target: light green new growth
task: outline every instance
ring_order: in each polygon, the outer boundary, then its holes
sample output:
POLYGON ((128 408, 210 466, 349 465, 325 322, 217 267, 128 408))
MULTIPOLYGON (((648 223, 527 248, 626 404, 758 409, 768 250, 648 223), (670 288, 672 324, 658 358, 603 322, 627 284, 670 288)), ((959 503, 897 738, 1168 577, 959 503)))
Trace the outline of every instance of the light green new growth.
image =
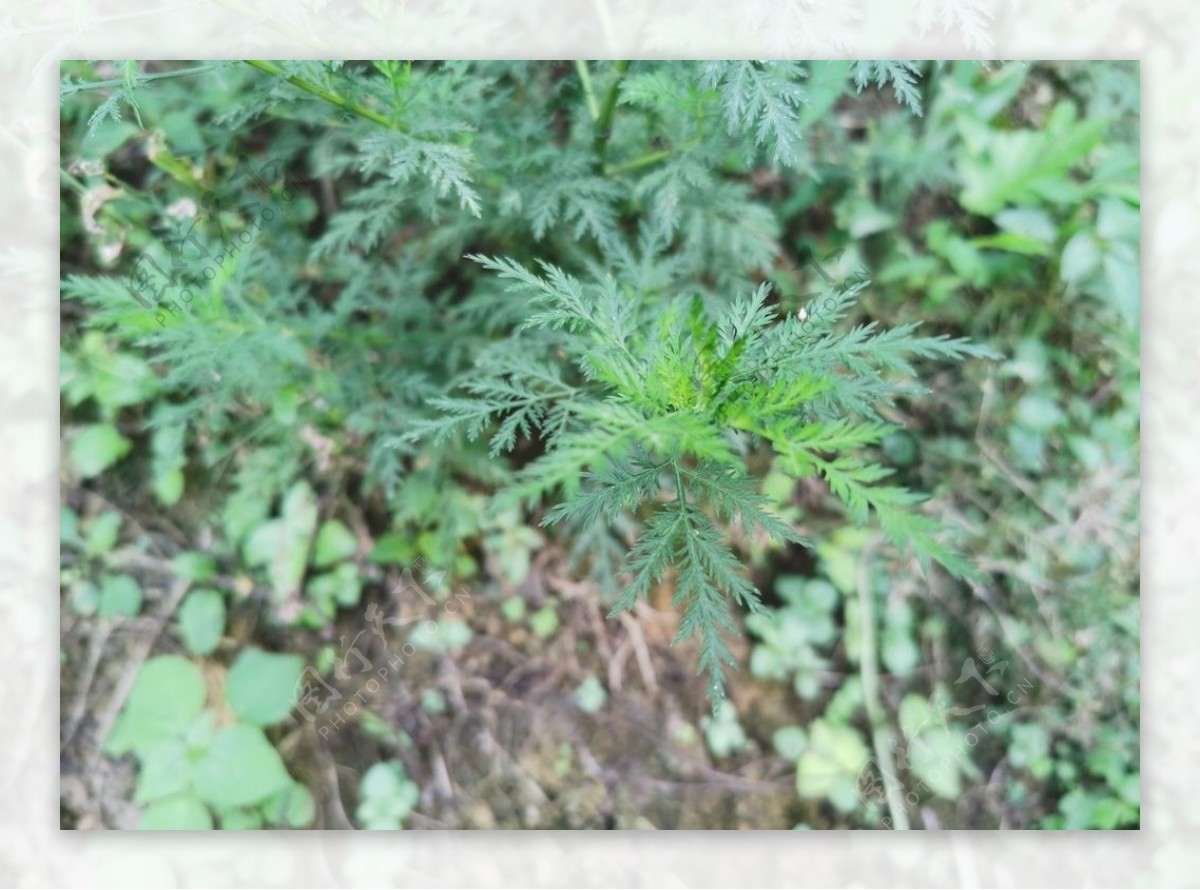
POLYGON ((464 386, 465 396, 437 400, 440 415, 417 424, 404 438, 443 438, 459 430, 473 438, 490 429, 493 454, 513 449, 517 436, 543 436, 547 451, 523 469, 503 496, 531 501, 557 490, 563 500, 545 516, 544 523, 613 521, 624 511, 651 511, 631 554, 631 579, 612 611, 626 610, 674 571, 674 602, 684 611, 676 640, 696 636, 714 702, 723 697, 723 667, 734 663, 724 635, 734 629, 728 600, 755 611, 760 599, 712 517, 741 523, 747 533, 762 531, 774 540, 809 544, 770 511, 742 459, 756 441, 768 443, 795 477, 821 475, 859 524, 873 514, 896 547, 910 546, 924 567, 933 559, 958 577, 971 573, 969 565, 936 539, 937 522, 914 509, 924 498, 901 487, 883 484, 890 471, 861 457, 860 451, 894 430, 874 410, 897 395, 921 391, 907 378, 915 358, 955 360, 992 354, 961 339, 919 336, 912 324, 884 331, 869 323, 840 333, 836 327, 866 283, 835 293, 819 318, 779 317, 765 285, 711 317, 699 298, 672 301, 655 310, 610 278, 588 285, 545 263, 539 275, 508 259, 471 257, 509 282, 509 289, 535 306, 526 326, 535 336, 510 340, 501 351, 486 354, 464 386), (573 377, 533 358, 551 343, 572 361, 577 372, 573 377))

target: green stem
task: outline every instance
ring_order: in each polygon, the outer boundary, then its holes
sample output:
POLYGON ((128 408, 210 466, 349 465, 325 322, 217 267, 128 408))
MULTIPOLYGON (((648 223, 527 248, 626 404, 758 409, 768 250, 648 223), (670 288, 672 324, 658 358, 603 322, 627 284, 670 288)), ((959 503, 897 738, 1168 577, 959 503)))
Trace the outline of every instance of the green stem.
POLYGON ((60 178, 64 179, 69 185, 81 194, 83 194, 87 191, 87 187, 79 180, 66 170, 60 167, 60 178))
POLYGON ((865 705, 872 732, 872 741, 878 763, 882 772, 888 810, 895 830, 909 830, 908 816, 901 788, 895 774, 896 768, 892 752, 894 740, 879 693, 879 674, 876 640, 876 620, 871 585, 870 568, 876 543, 862 553, 857 587, 860 610, 861 639, 860 670, 865 705))
POLYGON ((578 73, 584 93, 590 115, 593 121, 597 120, 600 114, 600 110, 586 61, 582 60, 575 60, 574 64, 578 73))
POLYGON ((619 60, 614 62, 613 69, 615 77, 607 92, 603 103, 596 118, 596 132, 593 142, 593 150, 597 171, 603 172, 606 162, 608 144, 610 139, 614 112, 618 97, 620 83, 630 64, 630 60, 619 60))
POLYGON ((337 107, 390 129, 406 134, 410 130, 400 122, 395 122, 380 113, 347 99, 304 78, 294 75, 287 75, 282 68, 270 62, 261 60, 244 60, 251 66, 271 75, 280 76, 293 85, 337 107))
MULTIPOLYGON (((139 83, 191 75, 213 70, 216 65, 203 65, 184 69, 147 74, 141 74, 138 78, 139 83)), ((91 81, 72 84, 68 88, 72 91, 81 91, 122 86, 126 85, 126 79, 119 78, 101 81, 91 81)))
POLYGON ((610 176, 633 171, 665 160, 673 154, 670 150, 660 150, 615 166, 609 166, 605 168, 605 174, 610 176))

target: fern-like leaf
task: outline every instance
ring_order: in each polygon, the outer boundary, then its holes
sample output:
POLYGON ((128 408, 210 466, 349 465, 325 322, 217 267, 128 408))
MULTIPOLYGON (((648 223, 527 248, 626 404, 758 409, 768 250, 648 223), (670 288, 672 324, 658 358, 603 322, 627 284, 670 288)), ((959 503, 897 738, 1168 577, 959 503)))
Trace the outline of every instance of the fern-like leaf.
POLYGON ((921 72, 913 61, 854 61, 853 66, 853 73, 856 86, 859 92, 872 82, 881 88, 890 84, 898 102, 918 116, 922 114, 921 97, 916 84, 921 72))
POLYGON ((703 88, 718 90, 730 133, 749 132, 753 134, 755 145, 769 148, 773 161, 788 166, 798 166, 798 153, 802 138, 798 111, 807 103, 807 94, 798 82, 806 73, 797 62, 721 61, 707 64, 700 75, 703 88))

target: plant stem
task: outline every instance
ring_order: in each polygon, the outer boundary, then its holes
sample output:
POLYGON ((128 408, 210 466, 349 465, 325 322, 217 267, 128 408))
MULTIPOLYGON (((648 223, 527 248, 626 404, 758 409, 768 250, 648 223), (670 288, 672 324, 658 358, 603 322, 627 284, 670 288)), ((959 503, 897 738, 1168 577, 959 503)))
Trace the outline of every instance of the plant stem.
POLYGON ((602 173, 605 167, 608 143, 610 139, 614 112, 617 101, 620 83, 630 64, 630 60, 616 60, 613 65, 615 77, 607 92, 603 103, 596 118, 596 132, 593 142, 593 149, 597 170, 602 173))
POLYGON ((87 187, 82 182, 60 166, 60 178, 64 179, 68 184, 82 195, 87 191, 87 187))
POLYGON ((357 103, 353 102, 302 77, 286 74, 283 69, 273 63, 261 60, 245 60, 249 65, 271 75, 280 76, 293 85, 337 107, 392 130, 407 134, 410 130, 400 122, 395 122, 383 115, 357 103))
POLYGON ((896 769, 892 751, 894 739, 879 694, 879 675, 876 640, 876 620, 871 586, 870 567, 878 541, 866 548, 862 554, 857 585, 860 610, 861 639, 860 670, 865 705, 872 733, 872 741, 877 761, 882 772, 887 804, 893 827, 897 830, 910 830, 901 788, 895 775, 896 769))
POLYGON ((575 60, 574 64, 578 73, 584 93, 590 116, 594 122, 599 118, 600 112, 593 85, 586 61, 582 60, 575 60))
POLYGON ((605 175, 614 175, 631 171, 663 161, 670 157, 672 153, 670 150, 660 150, 615 166, 609 166, 605 168, 605 175))
MULTIPOLYGON (((148 74, 141 74, 138 79, 141 82, 145 82, 192 75, 212 70, 217 66, 214 65, 202 65, 189 68, 148 74)), ((123 86, 127 83, 124 77, 101 81, 90 81, 71 84, 68 88, 72 91, 84 91, 88 90, 123 86)))

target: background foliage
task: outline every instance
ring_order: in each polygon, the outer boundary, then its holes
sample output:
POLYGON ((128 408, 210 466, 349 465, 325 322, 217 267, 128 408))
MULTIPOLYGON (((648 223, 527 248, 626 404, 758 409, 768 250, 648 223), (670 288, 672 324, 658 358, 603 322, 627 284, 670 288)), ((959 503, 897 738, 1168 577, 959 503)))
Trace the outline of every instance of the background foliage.
POLYGON ((64 63, 62 92, 64 821, 91 827, 1135 827, 1139 824, 1138 695, 1138 70, 1126 63, 385 63, 64 63), (320 714, 298 687, 342 696, 320 714), (220 765, 255 764, 251 783, 220 765))

